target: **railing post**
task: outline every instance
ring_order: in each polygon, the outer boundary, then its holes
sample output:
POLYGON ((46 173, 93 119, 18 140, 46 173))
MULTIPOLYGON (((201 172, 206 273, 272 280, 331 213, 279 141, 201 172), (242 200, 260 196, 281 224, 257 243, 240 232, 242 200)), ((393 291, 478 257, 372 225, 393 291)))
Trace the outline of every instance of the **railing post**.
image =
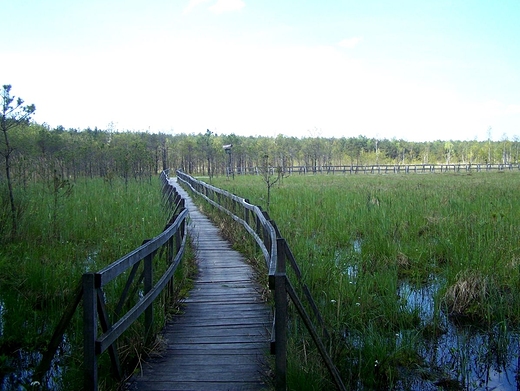
MULTIPOLYGON (((248 208, 244 206, 244 220, 249 227, 250 225, 250 212, 248 208)), ((248 199, 244 199, 245 202, 249 204, 250 203, 248 199)))
MULTIPOLYGON (((272 246, 272 240, 271 236, 268 231, 266 226, 262 225, 262 236, 263 242, 265 247, 270 250, 272 246)), ((268 215, 267 211, 262 211, 263 217, 264 215, 265 220, 270 221, 269 215, 268 215)), ((284 270, 285 272, 285 268, 284 266, 284 270)))
POLYGON ((275 349, 275 389, 278 391, 285 391, 287 386, 286 376, 287 378, 287 309, 288 305, 287 301, 286 282, 286 258, 284 250, 283 238, 277 238, 277 266, 275 276, 275 349))
POLYGON ((174 259, 175 255, 179 252, 182 245, 182 243, 185 231, 185 220, 183 220, 179 228, 175 234, 175 251, 172 255, 172 260, 174 259))
POLYGON ((260 218, 257 214, 256 216, 255 214, 256 218, 255 230, 258 235, 262 235, 262 240, 263 238, 263 228, 261 224, 260 218))
MULTIPOLYGON (((144 258, 144 294, 146 295, 152 289, 153 281, 153 269, 152 271, 153 263, 153 254, 150 254, 144 258)), ((151 333, 153 321, 153 304, 150 304, 145 310, 145 337, 147 342, 151 336, 151 333)))
POLYGON ((95 273, 85 273, 82 278, 83 288, 83 296, 84 348, 84 389, 90 391, 97 391, 98 387, 98 367, 96 350, 97 328, 97 301, 95 273))
MULTIPOLYGON (((167 245, 166 243, 167 253, 167 261, 169 265, 174 259, 175 255, 177 251, 174 251, 174 245, 176 246, 176 244, 174 244, 174 237, 173 236, 168 239, 167 245)), ((166 292, 167 298, 169 301, 172 296, 173 298, 174 286, 174 278, 173 278, 168 282, 166 292)))

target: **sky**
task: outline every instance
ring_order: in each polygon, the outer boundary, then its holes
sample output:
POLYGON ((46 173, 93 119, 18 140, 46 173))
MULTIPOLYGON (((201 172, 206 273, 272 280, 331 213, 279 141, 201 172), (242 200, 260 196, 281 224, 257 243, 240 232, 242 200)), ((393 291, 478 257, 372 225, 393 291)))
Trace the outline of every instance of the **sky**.
POLYGON ((361 136, 412 141, 447 140, 514 140, 520 133, 520 0, 396 0, 390 1, 356 0, 0 0, 0 84, 12 84, 12 94, 36 105, 35 121, 57 127, 161 132, 169 134, 211 132, 246 136, 345 137, 361 136))

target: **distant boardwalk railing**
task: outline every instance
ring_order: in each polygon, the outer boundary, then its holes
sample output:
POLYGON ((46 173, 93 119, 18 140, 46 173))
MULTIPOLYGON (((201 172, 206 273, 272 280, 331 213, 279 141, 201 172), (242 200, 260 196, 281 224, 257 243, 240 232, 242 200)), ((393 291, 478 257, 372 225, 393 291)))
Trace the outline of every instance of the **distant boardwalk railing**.
POLYGON ((98 390, 98 356, 108 350, 112 365, 113 372, 119 380, 123 380, 123 370, 120 363, 116 345, 117 338, 121 336, 141 314, 145 313, 145 332, 142 339, 149 337, 153 321, 153 301, 164 291, 167 297, 173 295, 173 281, 174 273, 181 261, 184 254, 186 238, 186 222, 188 211, 184 205, 184 200, 168 182, 167 173, 163 171, 161 178, 164 200, 169 207, 170 217, 166 226, 162 233, 150 240, 145 240, 143 244, 133 251, 99 271, 83 274, 74 299, 64 313, 55 331, 36 373, 36 378, 42 378, 47 371, 66 330, 79 304, 83 302, 84 368, 84 390, 98 390), (118 304, 111 309, 115 319, 110 319, 103 287, 124 274, 128 276, 120 297, 112 302, 118 304), (154 276, 154 257, 159 253, 166 262, 166 271, 159 277, 154 276), (130 306, 133 299, 136 303, 121 316, 122 311, 130 306), (102 334, 97 334, 100 326, 102 334))
POLYGON ((287 296, 291 300, 308 330, 338 389, 346 390, 339 373, 328 353, 321 338, 328 339, 329 335, 325 327, 324 322, 308 288, 302 281, 302 274, 286 241, 281 236, 274 222, 270 220, 268 214, 259 207, 251 204, 247 200, 198 180, 178 170, 177 177, 179 181, 187 186, 195 193, 242 225, 254 239, 263 253, 269 276, 269 288, 274 291, 275 312, 271 342, 271 353, 275 355, 275 386, 277 390, 285 390, 287 373, 287 347, 288 305, 287 296), (301 300, 291 280, 290 274, 295 281, 296 285, 303 294, 305 302, 301 300), (311 310, 314 321, 306 310, 311 310), (287 263, 291 274, 287 273, 287 263))
MULTIPOLYGON (((500 164, 470 163, 458 163, 454 164, 406 164, 382 165, 378 164, 356 165, 327 165, 305 166, 292 166, 279 168, 283 173, 304 175, 309 174, 367 174, 428 173, 468 172, 476 172, 507 171, 520 170, 520 164, 516 163, 500 164)), ((263 168, 257 167, 251 167, 245 168, 237 167, 236 174, 250 174, 255 175, 263 172, 263 168)), ((269 167, 273 175, 279 169, 275 167, 269 167)))

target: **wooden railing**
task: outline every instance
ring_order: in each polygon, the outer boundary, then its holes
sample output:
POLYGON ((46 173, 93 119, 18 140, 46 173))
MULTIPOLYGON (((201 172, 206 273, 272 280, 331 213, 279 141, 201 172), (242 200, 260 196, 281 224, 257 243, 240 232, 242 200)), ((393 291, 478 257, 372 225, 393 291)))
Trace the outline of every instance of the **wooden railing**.
MULTIPOLYGON (((302 175, 309 174, 381 174, 402 173, 406 174, 411 173, 436 173, 459 172, 478 172, 507 171, 520 170, 520 164, 516 163, 500 164, 471 163, 457 163, 453 164, 392 164, 342 165, 291 166, 280 168, 284 174, 298 174, 302 175)), ((265 168, 255 167, 237 167, 235 172, 237 175, 246 174, 261 174, 265 168)), ((271 174, 276 174, 278 168, 270 166, 271 174)))
POLYGON ((98 356, 108 350, 114 375, 119 379, 124 378, 115 342, 141 314, 145 314, 145 338, 151 337, 150 333, 153 322, 153 302, 164 290, 167 296, 173 294, 173 276, 183 257, 186 239, 186 220, 188 212, 184 205, 184 200, 168 182, 167 172, 163 172, 160 177, 162 185, 163 197, 169 208, 171 215, 163 232, 152 239, 144 241, 143 245, 99 271, 83 274, 74 299, 64 313, 59 323, 37 370, 35 378, 41 378, 47 371, 66 330, 78 306, 82 301, 83 307, 84 363, 84 390, 98 390, 98 356), (104 287, 125 273, 129 274, 111 318, 107 310, 104 287), (154 283, 154 257, 158 254, 162 254, 167 263, 165 272, 154 283), (122 308, 127 308, 131 293, 139 297, 131 308, 121 315, 122 308), (97 334, 100 326, 103 333, 97 334), (140 276, 135 278, 141 268, 140 276))
POLYGON ((259 207, 251 204, 247 200, 198 180, 178 170, 177 178, 195 193, 242 225, 256 241, 264 256, 269 276, 269 288, 274 291, 274 303, 275 309, 271 342, 271 353, 275 355, 275 386, 277 390, 285 390, 287 373, 287 354, 288 296, 293 303, 309 332, 338 389, 346 390, 339 373, 326 349, 322 339, 328 339, 329 335, 319 311, 306 284, 302 281, 302 274, 286 241, 281 236, 274 222, 270 220, 268 214, 259 207), (306 302, 301 300, 289 276, 292 276, 306 302), (306 310, 310 309, 313 319, 306 310), (287 265, 291 273, 287 273, 287 265))

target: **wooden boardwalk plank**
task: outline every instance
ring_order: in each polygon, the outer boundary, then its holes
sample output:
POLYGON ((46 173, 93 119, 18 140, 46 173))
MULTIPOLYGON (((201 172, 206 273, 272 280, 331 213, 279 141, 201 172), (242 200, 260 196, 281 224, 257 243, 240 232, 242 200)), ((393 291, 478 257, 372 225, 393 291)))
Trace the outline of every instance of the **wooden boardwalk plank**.
POLYGON ((163 381, 158 381, 144 385, 139 389, 142 391, 198 391, 202 390, 209 391, 227 391, 231 390, 240 391, 255 391, 263 387, 263 383, 259 381, 241 382, 235 384, 231 382, 201 381, 185 382, 163 381))
POLYGON ((245 390, 266 390, 269 370, 266 357, 269 351, 271 320, 271 311, 262 299, 261 288, 254 281, 254 273, 241 254, 233 250, 230 244, 220 236, 218 228, 199 212, 182 188, 172 181, 185 200, 190 213, 189 232, 195 246, 199 272, 193 288, 184 302, 182 313, 174 317, 163 332, 166 347, 154 357, 143 363, 141 373, 133 377, 128 384, 128 390, 156 391, 245 390))

